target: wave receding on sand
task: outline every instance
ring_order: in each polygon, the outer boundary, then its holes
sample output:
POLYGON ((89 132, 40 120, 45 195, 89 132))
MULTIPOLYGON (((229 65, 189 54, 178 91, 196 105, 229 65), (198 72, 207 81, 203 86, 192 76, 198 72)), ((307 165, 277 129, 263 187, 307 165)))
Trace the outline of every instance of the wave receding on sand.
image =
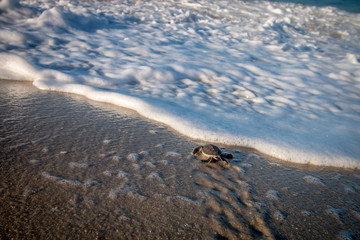
POLYGON ((263 2, 259 4, 244 2, 220 2, 199 4, 173 1, 165 3, 155 1, 133 4, 129 2, 119 3, 94 2, 86 3, 40 1, 35 5, 25 1, 19 2, 7 0, 1 6, 0 79, 29 80, 40 89, 79 94, 93 100, 110 103, 135 110, 144 117, 167 124, 180 133, 195 139, 218 143, 254 148, 266 154, 287 161, 333 167, 360 168, 359 95, 359 30, 358 24, 359 14, 343 12, 332 8, 307 7, 295 4, 263 2))

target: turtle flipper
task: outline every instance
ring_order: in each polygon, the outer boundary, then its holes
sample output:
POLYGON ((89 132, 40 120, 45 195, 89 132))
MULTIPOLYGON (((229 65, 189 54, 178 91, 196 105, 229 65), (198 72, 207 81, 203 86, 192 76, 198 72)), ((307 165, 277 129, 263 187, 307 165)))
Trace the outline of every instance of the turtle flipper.
POLYGON ((218 162, 219 160, 219 158, 217 157, 210 157, 206 160, 205 161, 205 162, 210 163, 218 162))
POLYGON ((229 162, 227 158, 225 158, 222 154, 219 158, 223 161, 227 163, 228 165, 229 163, 229 162))
POLYGON ((233 159, 233 155, 228 153, 224 153, 219 156, 223 159, 224 158, 227 160, 225 161, 232 160, 233 159))

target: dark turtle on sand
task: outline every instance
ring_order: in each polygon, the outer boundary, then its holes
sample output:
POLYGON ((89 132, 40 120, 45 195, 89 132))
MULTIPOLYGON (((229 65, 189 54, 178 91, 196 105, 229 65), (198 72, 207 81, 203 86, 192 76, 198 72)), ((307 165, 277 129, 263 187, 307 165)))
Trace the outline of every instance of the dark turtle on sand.
POLYGON ((211 144, 207 144, 207 145, 195 147, 192 153, 192 154, 200 159, 205 162, 224 161, 229 164, 229 160, 232 160, 233 156, 232 154, 224 153, 216 146, 211 144))

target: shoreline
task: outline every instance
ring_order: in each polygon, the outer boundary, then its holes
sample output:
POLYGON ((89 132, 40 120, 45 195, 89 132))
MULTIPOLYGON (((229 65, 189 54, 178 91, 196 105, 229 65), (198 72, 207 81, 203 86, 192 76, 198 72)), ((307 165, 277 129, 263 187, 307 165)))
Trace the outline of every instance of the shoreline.
POLYGON ((144 119, 133 111, 102 103, 94 102, 78 95, 41 91, 29 83, 1 80, 0 116, 1 176, 1 208, 0 236, 6 238, 101 238, 120 239, 133 238, 152 239, 175 238, 215 239, 223 237, 230 239, 299 239, 360 238, 360 230, 357 226, 360 221, 360 170, 319 167, 285 162, 271 158, 250 149, 221 145, 224 151, 232 153, 235 157, 228 169, 212 164, 204 164, 188 155, 200 142, 178 134, 162 124, 144 119))

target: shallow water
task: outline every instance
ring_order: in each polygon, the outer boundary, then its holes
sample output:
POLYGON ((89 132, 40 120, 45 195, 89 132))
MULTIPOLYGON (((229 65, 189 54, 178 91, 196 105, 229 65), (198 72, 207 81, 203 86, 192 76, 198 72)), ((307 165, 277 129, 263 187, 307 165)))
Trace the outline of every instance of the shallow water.
POLYGON ((144 120, 132 111, 90 101, 78 96, 39 91, 28 83, 0 81, 0 225, 0 237, 20 239, 72 238, 93 239, 162 239, 166 238, 195 239, 332 239, 345 236, 359 239, 360 203, 360 171, 293 165, 266 157, 256 152, 229 146, 222 146, 224 151, 232 153, 235 157, 228 168, 218 164, 205 164, 189 155, 193 147, 199 144, 175 133, 161 124, 144 120))

